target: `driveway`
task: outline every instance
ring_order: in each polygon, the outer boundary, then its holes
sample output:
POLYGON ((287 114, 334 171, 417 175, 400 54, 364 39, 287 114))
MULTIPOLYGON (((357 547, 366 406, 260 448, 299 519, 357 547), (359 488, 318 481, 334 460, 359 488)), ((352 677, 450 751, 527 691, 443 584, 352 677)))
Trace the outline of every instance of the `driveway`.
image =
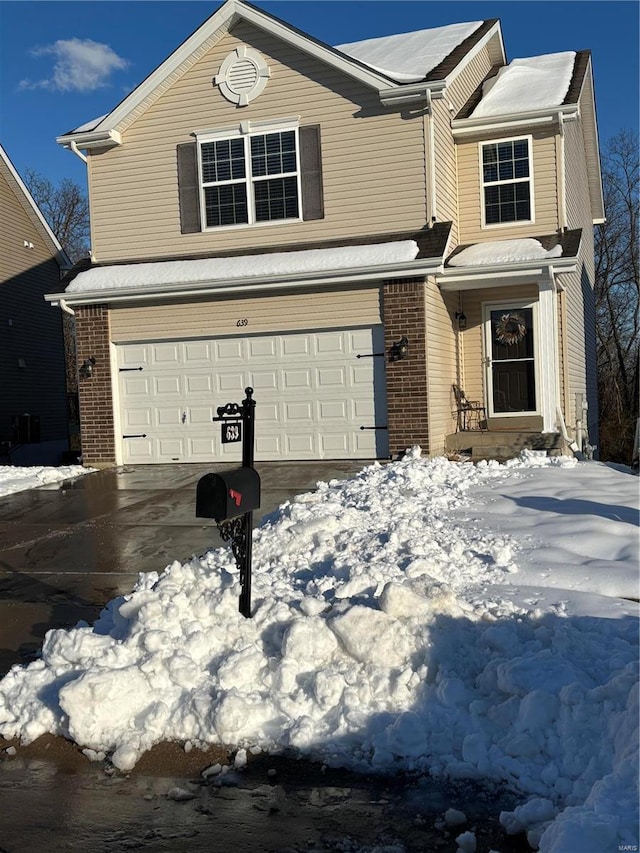
MULTIPOLYGON (((214 521, 195 518, 196 481, 205 473, 230 468, 231 464, 205 465, 177 465, 129 466, 90 473, 76 480, 0 497, 0 676, 14 663, 24 663, 34 658, 49 628, 74 626, 81 618, 91 623, 109 600, 131 590, 140 572, 161 571, 174 560, 184 561, 222 544, 214 521)), ((254 524, 299 493, 315 489, 317 482, 346 477, 360 470, 366 462, 330 462, 257 463, 262 485, 261 509, 254 513, 254 524)))

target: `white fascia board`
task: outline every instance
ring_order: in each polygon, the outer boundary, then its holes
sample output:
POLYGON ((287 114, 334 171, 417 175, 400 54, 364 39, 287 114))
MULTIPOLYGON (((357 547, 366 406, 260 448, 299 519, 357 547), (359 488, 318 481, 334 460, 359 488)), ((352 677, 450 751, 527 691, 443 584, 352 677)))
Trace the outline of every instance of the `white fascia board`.
POLYGON ((450 85, 456 78, 466 67, 497 33, 499 38, 503 62, 506 66, 506 54, 501 29, 500 22, 498 20, 491 28, 464 57, 447 77, 445 80, 446 85, 450 85))
POLYGON ((206 283, 198 282, 187 284, 178 282, 155 287, 120 288, 46 294, 45 301, 56 304, 62 300, 69 305, 141 301, 181 298, 188 296, 214 296, 222 294, 265 292, 276 290, 309 287, 319 288, 330 285, 366 284, 376 280, 413 276, 428 276, 442 270, 442 261, 438 258, 414 261, 398 264, 363 267, 346 272, 329 270, 300 277, 298 273, 287 276, 272 276, 263 278, 251 277, 206 283))
POLYGON ((200 45, 218 31, 226 31, 239 20, 245 20, 276 37, 357 79, 376 91, 393 85, 392 79, 369 70, 328 47, 324 47, 280 22, 264 14, 258 8, 246 6, 236 0, 229 0, 223 5, 174 51, 171 55, 152 72, 118 105, 96 127, 90 134, 72 134, 60 140, 74 138, 80 147, 85 147, 79 140, 100 131, 113 131, 170 75, 197 50, 200 45))
POLYGON ((491 133, 499 131, 521 130, 522 128, 547 124, 558 123, 561 117, 569 120, 578 116, 579 110, 577 103, 559 107, 549 108, 514 114, 478 118, 454 119, 451 124, 454 138, 459 138, 470 135, 482 133, 491 133))
POLYGON ((406 84, 392 88, 379 89, 379 95, 381 103, 384 107, 390 106, 392 107, 409 103, 419 103, 428 100, 429 96, 433 98, 443 97, 446 86, 445 80, 439 81, 423 82, 411 84, 406 84))
POLYGON ((437 283, 442 291, 479 289, 488 286, 488 282, 493 282, 493 286, 499 287, 518 283, 521 279, 543 278, 547 280, 553 279, 554 274, 560 274, 574 272, 578 269, 574 258, 565 259, 553 258, 547 264, 537 260, 515 264, 486 265, 471 267, 448 267, 437 274, 437 283))
MULTIPOLYGON (((588 167, 588 179, 594 190, 592 194, 592 205, 594 194, 597 208, 594 212, 596 216, 593 220, 594 224, 601 224, 606 221, 601 170, 596 107, 595 102, 595 87, 592 69, 592 58, 589 57, 587 68, 585 73, 579 98, 581 97, 587 80, 591 80, 591 97, 587 105, 593 122, 594 134, 584 139, 585 147, 592 150, 592 161, 597 163, 597 167, 588 167)), ((583 135, 584 133, 584 122, 583 124, 583 135)))
POLYGON ((121 135, 118 131, 112 130, 99 131, 94 130, 75 134, 67 134, 56 138, 56 142, 64 147, 69 147, 71 142, 75 142, 77 148, 82 149, 100 148, 103 149, 116 147, 122 145, 122 140, 121 135))

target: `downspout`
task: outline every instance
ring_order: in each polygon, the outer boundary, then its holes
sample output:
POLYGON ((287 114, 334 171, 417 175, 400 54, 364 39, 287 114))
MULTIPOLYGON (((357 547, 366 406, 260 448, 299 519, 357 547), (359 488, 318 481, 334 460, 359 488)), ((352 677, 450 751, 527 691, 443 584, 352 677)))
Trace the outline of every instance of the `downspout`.
POLYGON ((75 140, 70 140, 68 148, 85 163, 86 166, 88 159, 78 148, 75 140))
POLYGON ((427 114, 428 118, 427 149, 428 158, 429 210, 430 217, 429 222, 429 228, 437 221, 436 196, 435 169, 435 148, 434 123, 432 97, 431 90, 427 89, 426 94, 427 114))
POLYGON ((561 434, 565 442, 566 442, 576 458, 581 461, 585 461, 585 456, 580 449, 575 441, 569 437, 563 415, 560 407, 558 405, 557 412, 557 417, 560 428, 561 434))
POLYGON ((58 303, 60 308, 65 312, 71 316, 75 316, 75 312, 67 303, 65 299, 61 298, 58 303))

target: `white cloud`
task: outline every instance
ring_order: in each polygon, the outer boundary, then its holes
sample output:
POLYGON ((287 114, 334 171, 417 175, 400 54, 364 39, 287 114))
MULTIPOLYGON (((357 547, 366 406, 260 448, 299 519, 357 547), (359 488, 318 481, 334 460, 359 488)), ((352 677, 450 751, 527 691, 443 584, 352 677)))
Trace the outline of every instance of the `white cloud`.
POLYGON ((32 54, 37 57, 52 55, 55 59, 51 76, 38 81, 22 80, 19 87, 23 89, 35 89, 40 88, 65 92, 69 91, 88 92, 108 85, 110 75, 115 71, 123 70, 129 65, 128 61, 120 57, 107 45, 92 41, 94 40, 73 38, 66 40, 58 40, 54 44, 33 49, 32 54))

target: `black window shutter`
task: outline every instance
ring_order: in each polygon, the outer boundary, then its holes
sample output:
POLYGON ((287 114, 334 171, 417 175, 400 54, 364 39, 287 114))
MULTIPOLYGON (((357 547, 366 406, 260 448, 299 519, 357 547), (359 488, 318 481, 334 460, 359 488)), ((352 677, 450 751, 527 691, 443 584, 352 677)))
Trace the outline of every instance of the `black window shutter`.
POLYGON ((324 211, 320 131, 320 125, 312 125, 299 128, 301 177, 303 220, 324 219, 324 211))
POLYGON ((191 142, 177 145, 177 163, 180 213, 181 233, 193 233, 201 231, 199 189, 197 162, 197 142, 191 142))

